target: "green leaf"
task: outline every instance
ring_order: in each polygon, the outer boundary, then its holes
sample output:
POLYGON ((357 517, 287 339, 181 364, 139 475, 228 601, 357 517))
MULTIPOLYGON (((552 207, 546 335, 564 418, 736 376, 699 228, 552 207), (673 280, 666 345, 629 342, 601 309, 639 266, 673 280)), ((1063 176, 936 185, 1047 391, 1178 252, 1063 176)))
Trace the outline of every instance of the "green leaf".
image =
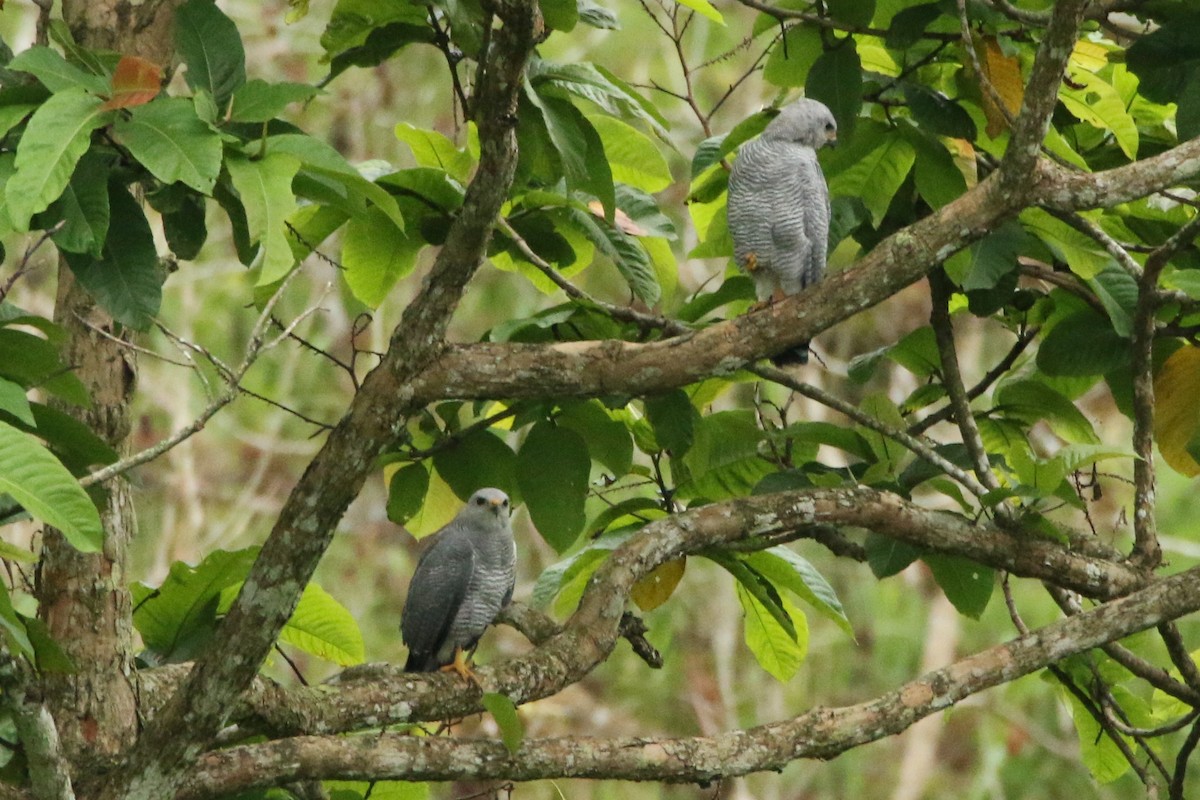
POLYGON ((50 634, 47 624, 40 619, 33 617, 23 617, 22 621, 32 647, 37 668, 40 673, 67 674, 73 673, 77 670, 75 663, 50 634))
POLYGON ((8 328, 0 328, 0 375, 7 377, 27 388, 40 387, 65 400, 77 405, 86 406, 90 402, 87 390, 79 379, 61 360, 57 347, 46 340, 24 331, 8 328))
POLYGON ((207 238, 206 213, 206 204, 202 196, 188 193, 176 209, 162 213, 162 219, 164 235, 169 248, 176 257, 182 260, 191 260, 197 257, 207 238))
POLYGON ((5 191, 9 217, 17 231, 27 231, 31 216, 46 209, 65 189, 78 162, 88 148, 92 131, 107 124, 115 113, 102 110, 103 99, 87 93, 81 88, 72 88, 55 94, 32 115, 18 146, 15 161, 16 171, 7 183, 5 191))
POLYGON ((8 494, 33 517, 60 530, 69 543, 80 552, 99 552, 104 538, 104 532, 96 506, 66 468, 34 437, 0 420, 0 491, 8 494))
POLYGON ((1185 95, 1188 85, 1200 72, 1200 40, 1195 34, 1200 25, 1200 13, 1192 12, 1164 20, 1162 25, 1152 32, 1139 37, 1126 51, 1126 59, 1129 69, 1140 78, 1139 91, 1145 98, 1158 103, 1173 103, 1185 95))
POLYGON ((607 257, 612 261, 635 295, 649 306, 656 304, 661 298, 661 289, 654 269, 645 250, 635 238, 595 217, 591 213, 574 208, 567 208, 568 221, 579 230, 607 257))
MULTIPOLYGON (((360 629, 352 614, 338 601, 315 583, 309 583, 305 588, 294 612, 280 632, 280 641, 290 644, 307 653, 343 666, 349 666, 361 663, 365 660, 365 650, 360 629)), ((231 606, 240 587, 229 587, 222 593, 228 597, 231 606)), ((226 612, 228 605, 220 610, 226 612)))
POLYGON ((174 26, 176 47, 187 67, 184 76, 189 86, 195 91, 206 90, 214 99, 218 108, 223 110, 229 102, 233 92, 245 83, 245 53, 237 25, 219 9, 212 0, 188 0, 176 10, 174 26))
POLYGON ((143 331, 149 328, 161 305, 164 271, 160 268, 153 234, 140 206, 124 187, 114 182, 109 187, 112 222, 100 259, 84 254, 65 253, 73 274, 84 288, 120 323, 136 330, 143 331))
POLYGON ((460 182, 466 182, 475 166, 475 160, 467 151, 460 149, 447 137, 436 131, 421 129, 402 121, 395 126, 394 131, 397 138, 409 146, 416 161, 419 166, 437 168, 447 173, 460 182))
POLYGON ((10 414, 15 418, 31 426, 35 424, 31 408, 26 393, 25 387, 0 376, 0 411, 10 414))
POLYGON ((767 59, 763 73, 763 78, 773 85, 783 87, 803 87, 807 82, 810 70, 817 59, 823 52, 822 40, 819 30, 816 26, 794 25, 786 28, 782 40, 773 47, 767 59))
POLYGON ((1126 157, 1132 160, 1137 158, 1139 135, 1137 126, 1123 99, 1113 87, 1098 76, 1085 70, 1072 70, 1070 81, 1064 82, 1059 91, 1059 100, 1072 115, 1098 129, 1110 132, 1126 157))
POLYGON ((1042 382, 1028 379, 1006 383, 996 391, 993 408, 1008 418, 1015 419, 1030 425, 1044 419, 1057 434, 1069 441, 1081 444, 1099 444, 1099 440, 1090 421, 1068 398, 1042 382))
POLYGON ((937 135, 974 141, 977 135, 977 131, 974 121, 961 105, 938 92, 923 85, 905 82, 903 86, 904 97, 914 118, 922 128, 937 135))
POLYGON ((14 545, 0 539, 0 559, 22 563, 32 564, 38 561, 38 555, 24 548, 14 545))
POLYGON ((586 521, 584 507, 587 496, 590 459, 585 441, 575 432, 543 420, 533 426, 522 445, 517 457, 517 482, 534 524, 544 539, 559 553, 566 551, 576 540, 586 521))
POLYGON ((70 252, 100 255, 107 236, 110 218, 108 179, 110 168, 108 161, 89 150, 80 160, 65 191, 48 209, 47 214, 59 216, 63 224, 53 235, 54 242, 61 249, 70 252))
MULTIPOLYGON (((749 649, 761 666, 779 682, 786 683, 794 677, 807 652, 808 636, 807 621, 802 612, 791 617, 795 632, 790 633, 758 598, 740 581, 736 586, 737 597, 743 610, 744 638, 749 649)), ((784 601, 784 614, 790 604, 784 601)))
POLYGON ((876 578, 881 579, 897 574, 905 569, 920 556, 920 551, 911 544, 872 532, 867 537, 865 544, 868 565, 876 578))
POLYGON ((669 167, 658 148, 650 138, 637 129, 614 117, 599 115, 590 118, 590 122, 599 136, 610 167, 613 180, 650 193, 661 191, 669 186, 673 180, 669 167))
POLYGON ((502 742, 510 754, 514 754, 520 749, 524 736, 524 730, 518 715, 516 706, 508 696, 500 693, 485 692, 481 699, 485 708, 493 718, 500 730, 502 742))
POLYGON ((678 458, 682 456, 691 448, 694 438, 694 429, 700 418, 690 401, 686 393, 681 390, 675 390, 664 394, 648 396, 644 401, 646 417, 654 432, 655 439, 660 449, 667 451, 678 458))
POLYGON ((764 435, 757 425, 754 412, 749 410, 730 410, 717 412, 701 417, 696 425, 694 443, 683 458, 690 476, 677 487, 681 496, 714 500, 749 495, 762 478, 777 470, 772 464, 758 454, 758 445, 764 435))
POLYGON ((95 95, 102 95, 108 90, 108 81, 105 76, 85 71, 68 61, 56 51, 46 46, 39 45, 24 50, 8 63, 8 69, 31 74, 48 89, 55 94, 73 88, 83 89, 95 95))
POLYGON ((833 423, 823 422, 803 422, 790 425, 778 434, 795 443, 803 443, 832 446, 860 460, 868 461, 873 459, 873 451, 863 437, 853 430, 833 423))
POLYGON ((869 25, 874 15, 876 4, 875 0, 840 0, 842 1, 831 5, 828 11, 831 17, 847 25, 855 27, 864 27, 869 25))
POLYGON ((260 245, 257 261, 261 268, 258 285, 268 285, 285 277, 295 264, 289 244, 286 220, 297 208, 291 184, 300 166, 300 161, 290 154, 271 152, 262 159, 254 160, 230 154, 225 163, 234 187, 238 193, 245 211, 250 241, 260 245))
POLYGON ((1132 335, 1132 327, 1139 291, 1137 282, 1129 273, 1111 262, 1093 278, 1086 281, 1103 305, 1116 332, 1125 339, 1132 335))
POLYGON ((565 32, 569 32, 574 29, 580 18, 579 10, 575 0, 543 0, 539 3, 546 27, 550 29, 565 32))
POLYGON ((1089 309, 1084 309, 1073 313, 1058 322, 1045 337, 1039 348, 1036 359, 1037 365, 1045 374, 1053 376, 1083 376, 1102 375, 1126 363, 1130 356, 1130 343, 1117 333, 1106 318, 1089 309))
POLYGON ((258 553, 257 546, 236 551, 215 550, 194 567, 182 562, 172 563, 167 579, 156 589, 137 582, 131 586, 134 602, 133 622, 148 649, 154 656, 157 663, 180 663, 193 659, 208 645, 215 630, 222 591, 243 582, 258 553))
POLYGON ((511 496, 513 506, 520 502, 516 472, 517 458, 512 449, 495 433, 486 429, 479 429, 437 451, 433 457, 434 466, 439 474, 461 500, 467 501, 478 488, 497 487, 511 496))
POLYGON ((965 291, 991 290, 1000 284, 1002 279, 1017 269, 1018 265, 1017 257, 1026 244, 1025 233, 1018 224, 1008 220, 981 240, 974 243, 967 249, 955 254, 946 264, 947 274, 965 291))
POLYGON ((186 98, 162 98, 134 108, 128 117, 120 117, 113 126, 114 135, 147 170, 165 184, 181 182, 203 194, 211 194, 222 164, 222 146, 219 134, 196 115, 194 104, 186 98))
POLYGON ((1039 237, 1054 254, 1067 263, 1073 273, 1086 280, 1093 278, 1113 263, 1112 258, 1095 240, 1039 208, 1029 208, 1021 213, 1021 219, 1025 227, 1039 237))
POLYGON ((403 525, 420 511, 429 487, 430 477, 428 469, 423 464, 416 463, 406 465, 397 470, 390 478, 386 511, 389 520, 398 525, 403 525))
POLYGON ((291 104, 310 100, 320 92, 318 88, 307 84, 290 82, 269 83, 260 79, 253 79, 241 85, 234 91, 228 119, 234 122, 267 122, 277 117, 291 104))
POLYGON ((907 178, 915 159, 915 152, 912 146, 904 137, 895 135, 879 126, 864 123, 859 135, 850 140, 850 146, 837 151, 829 161, 829 185, 831 194, 861 197, 877 226, 881 222, 893 197, 907 178))
MULTIPOLYGON (((1061 694, 1069 703, 1079 742, 1081 759, 1097 783, 1102 785, 1112 783, 1129 771, 1131 765, 1118 746, 1102 728, 1091 712, 1085 707, 1073 693, 1064 689, 1061 694)), ((1123 735, 1118 733, 1125 740, 1128 747, 1134 748, 1133 742, 1123 735)))
POLYGON ((806 92, 808 97, 821 101, 830 109, 838 123, 839 136, 848 139, 853 136, 858 116, 862 106, 862 67, 853 38, 848 37, 832 49, 825 52, 814 62, 807 77, 806 92))
POLYGON ((935 579, 947 597, 959 612, 973 619, 979 619, 986 607, 993 592, 995 581, 994 570, 962 557, 939 554, 925 554, 922 558, 929 567, 935 579))
POLYGON ((611 416, 600 402, 596 400, 570 402, 561 404, 561 412, 557 418, 559 424, 578 433, 587 444, 591 458, 609 470, 614 478, 622 476, 630 471, 633 455, 633 443, 631 434, 625 424, 611 416))
POLYGON ((903 51, 909 49, 919 41, 926 28, 942 14, 938 3, 925 3, 905 8, 892 17, 885 40, 886 46, 891 49, 903 51))
POLYGON ((765 551, 748 554, 745 562, 765 578, 777 586, 791 591, 835 624, 853 638, 854 632, 841 603, 832 587, 809 561, 785 546, 777 546, 765 551))
POLYGON ((13 607, 7 586, 0 582, 0 630, 4 635, 4 640, 10 651, 32 657, 35 651, 34 647, 29 638, 21 616, 17 613, 13 607))
POLYGON ((418 254, 426 242, 408 236, 404 230, 397 228, 380 207, 372 207, 350 219, 346 226, 342 251, 343 277, 356 298, 369 307, 376 308, 384 301, 398 280, 408 275, 415 266, 418 254))
POLYGON ((681 5, 692 10, 717 23, 724 25, 724 19, 718 10, 707 0, 675 0, 681 5))

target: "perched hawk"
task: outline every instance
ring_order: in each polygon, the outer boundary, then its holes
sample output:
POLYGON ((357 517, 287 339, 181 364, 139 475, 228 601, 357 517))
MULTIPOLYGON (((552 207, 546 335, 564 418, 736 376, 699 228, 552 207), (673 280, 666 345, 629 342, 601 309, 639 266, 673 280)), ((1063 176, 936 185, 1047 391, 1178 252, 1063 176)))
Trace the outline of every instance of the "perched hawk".
MULTIPOLYGON (((836 143, 837 124, 828 108, 818 101, 802 98, 782 109, 758 138, 741 146, 730 175, 728 193, 728 221, 737 264, 753 277, 759 302, 769 302, 797 293, 822 278, 826 265, 830 217, 828 188, 817 159, 816 150, 828 143, 836 143)), ((804 344, 775 358, 778 363, 808 363, 808 345, 804 344)))
POLYGON ((511 599, 515 580, 515 545, 509 517, 509 497, 499 489, 485 488, 477 491, 454 519, 434 535, 433 543, 421 556, 410 584, 401 622, 402 636, 409 649, 405 670, 419 672, 452 669, 467 679, 474 677, 466 660, 485 630, 511 599))

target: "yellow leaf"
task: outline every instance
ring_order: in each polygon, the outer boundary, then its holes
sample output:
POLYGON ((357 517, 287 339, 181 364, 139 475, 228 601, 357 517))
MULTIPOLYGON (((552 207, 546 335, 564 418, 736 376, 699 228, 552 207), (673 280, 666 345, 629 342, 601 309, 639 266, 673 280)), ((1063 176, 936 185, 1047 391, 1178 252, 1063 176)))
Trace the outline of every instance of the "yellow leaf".
MULTIPOLYGON (((976 49, 983 74, 981 78, 992 85, 1008 112, 1014 117, 1022 105, 1024 87, 1019 62, 1016 58, 1005 55, 996 37, 986 36, 977 41, 976 49)), ((1008 127, 1008 122, 1001 108, 995 103, 992 93, 981 86, 983 108, 988 121, 986 130, 989 136, 995 137, 1008 127)))
POLYGON ((1200 465, 1188 451, 1188 446, 1195 435, 1200 421, 1200 347, 1185 346, 1170 356, 1155 378, 1155 437, 1164 460, 1176 471, 1190 478, 1200 474, 1200 465))
POLYGON ((642 611, 648 612, 663 604, 671 595, 679 583, 685 571, 686 559, 681 558, 660 565, 635 584, 631 591, 631 597, 642 611))
POLYGON ((1070 58, 1070 65, 1095 73, 1108 64, 1108 49, 1097 43, 1082 40, 1077 42, 1070 58))

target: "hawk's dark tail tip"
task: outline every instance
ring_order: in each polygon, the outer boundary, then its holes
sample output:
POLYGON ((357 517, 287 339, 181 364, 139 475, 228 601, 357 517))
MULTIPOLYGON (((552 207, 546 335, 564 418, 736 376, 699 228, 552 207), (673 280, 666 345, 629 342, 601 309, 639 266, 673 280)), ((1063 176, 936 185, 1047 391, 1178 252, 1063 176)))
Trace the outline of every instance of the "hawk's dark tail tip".
POLYGON ((770 358, 771 363, 777 367, 800 366, 808 364, 810 352, 808 343, 806 342, 789 350, 776 354, 770 358))

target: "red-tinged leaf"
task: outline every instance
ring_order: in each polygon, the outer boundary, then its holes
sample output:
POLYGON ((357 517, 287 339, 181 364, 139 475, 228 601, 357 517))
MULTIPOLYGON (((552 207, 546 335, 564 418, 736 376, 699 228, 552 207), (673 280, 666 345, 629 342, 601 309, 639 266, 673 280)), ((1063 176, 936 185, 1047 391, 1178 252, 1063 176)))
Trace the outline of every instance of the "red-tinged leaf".
POLYGON ((161 67, 153 62, 134 56, 121 56, 112 78, 112 89, 110 99, 104 104, 103 109, 129 108, 150 102, 157 96, 161 88, 163 75, 161 67))

